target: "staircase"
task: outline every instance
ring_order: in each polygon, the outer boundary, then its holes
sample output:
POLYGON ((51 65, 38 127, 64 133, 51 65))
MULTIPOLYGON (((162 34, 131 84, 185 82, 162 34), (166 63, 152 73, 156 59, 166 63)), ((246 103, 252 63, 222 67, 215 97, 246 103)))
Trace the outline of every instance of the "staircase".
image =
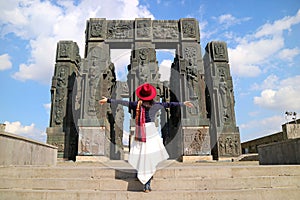
POLYGON ((257 162, 234 162, 190 163, 180 163, 173 161, 167 161, 162 164, 156 173, 151 184, 153 191, 149 193, 145 193, 141 192, 143 187, 137 179, 135 172, 125 161, 110 161, 105 163, 87 163, 59 162, 56 167, 34 166, 20 166, 0 167, 0 200, 59 200, 63 199, 78 200, 122 200, 126 199, 139 200, 164 200, 168 199, 172 200, 209 199, 235 200, 233 199, 258 200, 296 200, 300 199, 300 165, 277 165, 259 166, 257 162))

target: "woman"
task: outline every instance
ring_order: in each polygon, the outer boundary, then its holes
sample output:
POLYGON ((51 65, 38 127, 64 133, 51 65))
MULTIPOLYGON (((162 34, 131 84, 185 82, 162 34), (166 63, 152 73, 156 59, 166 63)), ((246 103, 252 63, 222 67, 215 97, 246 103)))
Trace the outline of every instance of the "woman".
POLYGON ((144 192, 151 192, 150 182, 156 170, 157 165, 162 161, 167 160, 169 156, 164 146, 156 126, 155 125, 155 118, 156 114, 160 109, 165 108, 185 105, 189 107, 193 107, 193 103, 186 101, 183 103, 177 102, 163 103, 159 102, 155 102, 154 99, 156 96, 156 88, 148 83, 146 83, 139 86, 136 90, 136 94, 139 100, 134 102, 131 102, 120 100, 109 99, 105 97, 99 101, 101 105, 105 103, 120 104, 129 107, 129 110, 134 110, 133 114, 136 121, 135 139, 132 143, 131 147, 128 161, 137 171, 137 176, 141 183, 144 184, 144 192))

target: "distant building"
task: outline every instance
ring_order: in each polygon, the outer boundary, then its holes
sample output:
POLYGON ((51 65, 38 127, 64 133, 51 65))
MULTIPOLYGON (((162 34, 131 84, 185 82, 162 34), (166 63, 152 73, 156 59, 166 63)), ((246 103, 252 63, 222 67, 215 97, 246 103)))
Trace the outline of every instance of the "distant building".
POLYGON ((300 138, 300 119, 297 119, 297 120, 286 123, 282 125, 282 131, 277 133, 276 133, 266 136, 252 140, 245 142, 244 141, 241 145, 243 154, 252 153, 258 153, 258 146, 261 145, 273 143, 282 141, 290 139, 300 138))

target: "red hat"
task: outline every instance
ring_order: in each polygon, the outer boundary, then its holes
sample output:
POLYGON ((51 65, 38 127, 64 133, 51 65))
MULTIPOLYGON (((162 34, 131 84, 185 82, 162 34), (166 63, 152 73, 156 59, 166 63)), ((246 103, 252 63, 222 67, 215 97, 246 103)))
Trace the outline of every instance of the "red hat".
POLYGON ((148 83, 147 83, 140 85, 136 90, 136 95, 137 95, 139 99, 144 100, 151 100, 155 98, 156 96, 156 88, 150 84, 148 83))

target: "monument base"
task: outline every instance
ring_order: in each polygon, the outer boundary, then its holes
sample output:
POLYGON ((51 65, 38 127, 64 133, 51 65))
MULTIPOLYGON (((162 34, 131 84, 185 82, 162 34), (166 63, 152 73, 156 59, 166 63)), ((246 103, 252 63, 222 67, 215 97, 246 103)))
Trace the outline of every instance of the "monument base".
POLYGON ((212 161, 213 159, 214 158, 210 155, 206 155, 208 156, 182 156, 180 159, 180 161, 185 163, 190 162, 195 162, 208 161, 212 161))
POLYGON ((221 161, 226 162, 234 162, 239 160, 239 157, 220 157, 216 160, 223 162, 221 161))
POLYGON ((110 160, 108 157, 102 156, 76 156, 76 162, 106 162, 110 160))

